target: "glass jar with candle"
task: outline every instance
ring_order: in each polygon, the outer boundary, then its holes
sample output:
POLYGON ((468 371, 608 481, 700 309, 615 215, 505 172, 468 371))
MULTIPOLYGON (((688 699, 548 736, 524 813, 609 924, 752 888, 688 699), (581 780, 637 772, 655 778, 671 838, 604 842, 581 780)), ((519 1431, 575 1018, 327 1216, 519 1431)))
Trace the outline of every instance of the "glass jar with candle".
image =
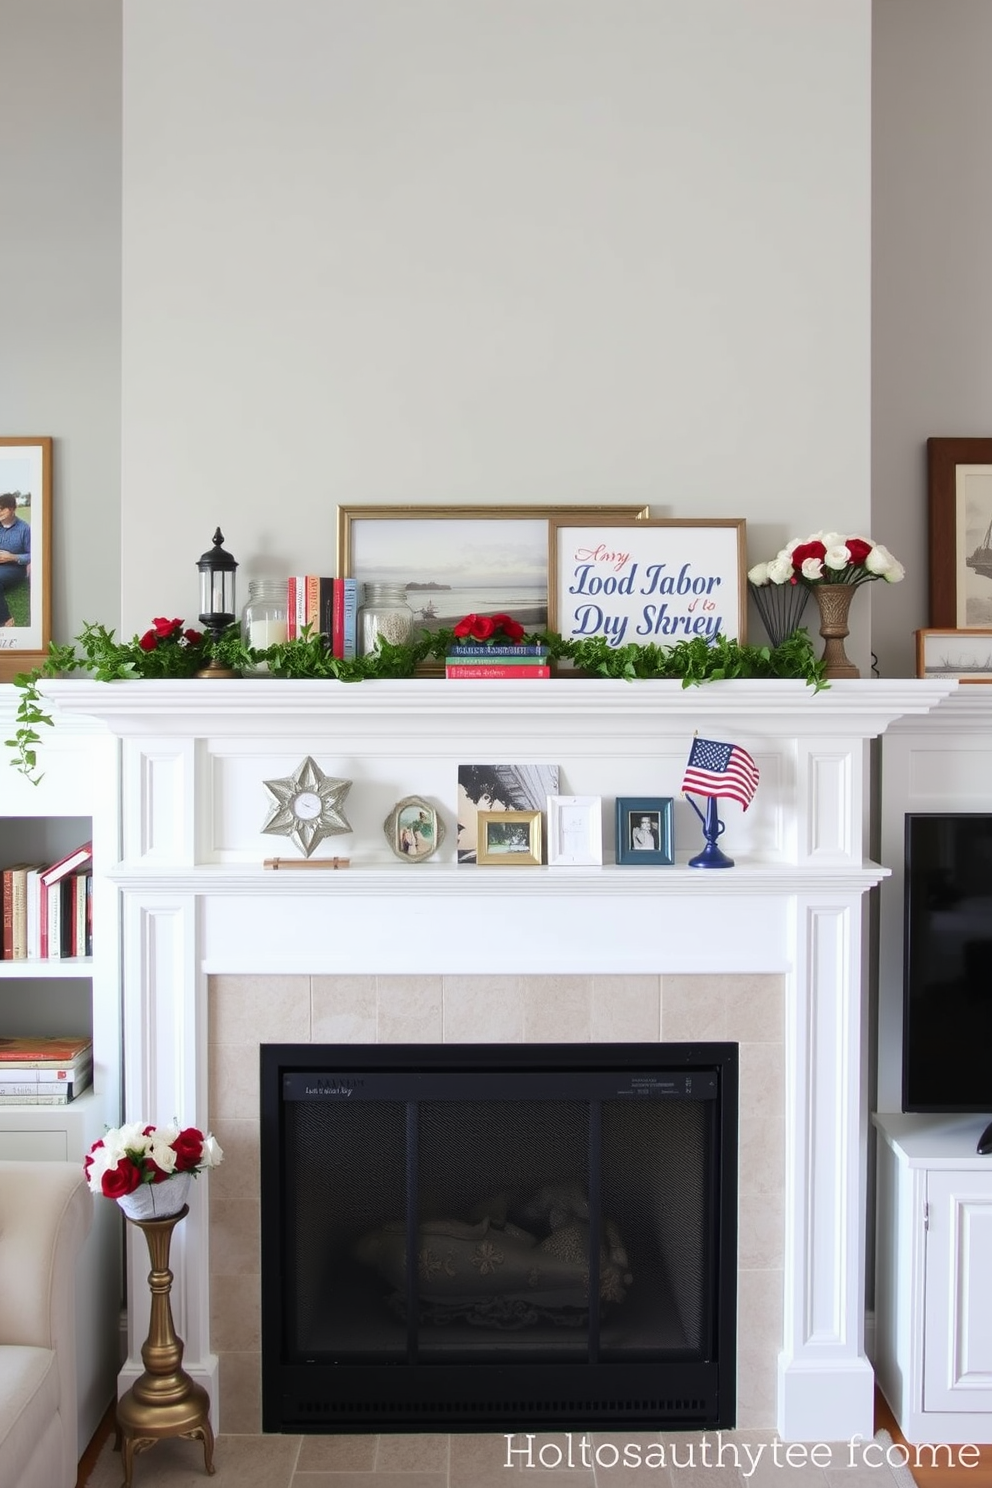
MULTIPOLYGON (((285 643, 287 639, 287 580, 258 579, 250 581, 248 599, 243 609, 241 626, 243 641, 255 650, 263 650, 275 644, 285 643)), ((258 662, 250 670, 250 675, 267 675, 269 670, 266 662, 258 662)))
POLYGON ((360 655, 372 655, 378 648, 380 636, 391 644, 404 644, 409 642, 413 625, 413 614, 407 602, 404 586, 379 583, 366 583, 364 600, 358 615, 358 647, 360 655))

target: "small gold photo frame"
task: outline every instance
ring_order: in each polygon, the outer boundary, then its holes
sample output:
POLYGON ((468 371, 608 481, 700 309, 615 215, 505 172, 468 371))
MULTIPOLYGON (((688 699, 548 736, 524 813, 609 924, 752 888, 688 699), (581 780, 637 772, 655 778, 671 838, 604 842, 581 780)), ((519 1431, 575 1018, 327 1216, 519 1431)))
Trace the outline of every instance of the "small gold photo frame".
POLYGON ((484 865, 538 866, 542 863, 542 813, 538 810, 510 810, 498 812, 483 811, 478 813, 477 863, 484 865))

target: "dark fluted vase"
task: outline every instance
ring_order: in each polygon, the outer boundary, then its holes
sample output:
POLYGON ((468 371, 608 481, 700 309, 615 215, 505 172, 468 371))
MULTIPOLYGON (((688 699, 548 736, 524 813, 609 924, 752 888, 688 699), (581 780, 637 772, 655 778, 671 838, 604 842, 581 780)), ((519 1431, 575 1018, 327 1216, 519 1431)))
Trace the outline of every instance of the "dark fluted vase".
POLYGON ((826 664, 825 674, 828 679, 859 678, 859 669, 851 662, 846 653, 844 642, 849 633, 848 619, 850 606, 856 586, 848 584, 828 584, 813 584, 812 590, 818 605, 820 616, 819 633, 824 640, 823 660, 826 664))

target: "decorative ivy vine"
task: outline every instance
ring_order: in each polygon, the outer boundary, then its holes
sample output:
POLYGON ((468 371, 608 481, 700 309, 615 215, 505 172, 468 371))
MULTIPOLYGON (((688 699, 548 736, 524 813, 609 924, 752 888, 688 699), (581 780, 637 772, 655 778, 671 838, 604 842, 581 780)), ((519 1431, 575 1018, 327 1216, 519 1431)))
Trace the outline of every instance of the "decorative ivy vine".
MULTIPOLYGON (((151 630, 124 643, 101 624, 87 624, 72 644, 51 644, 43 666, 13 678, 19 693, 15 734, 4 743, 14 753, 10 763, 36 784, 42 778, 37 769, 37 747, 43 740, 38 730, 54 723, 39 683, 84 670, 100 681, 194 677, 212 658, 234 671, 249 672, 263 662, 273 678, 322 679, 351 683, 367 680, 412 678, 432 663, 440 664, 455 642, 453 631, 423 632, 420 640, 399 646, 383 641, 375 654, 352 659, 333 658, 322 635, 311 633, 261 651, 247 646, 235 624, 216 642, 196 631, 184 630, 182 620, 156 620, 151 630)), ((711 643, 699 637, 664 648, 653 644, 613 647, 602 637, 574 641, 552 632, 532 632, 524 640, 546 644, 551 662, 566 662, 583 675, 627 680, 672 679, 687 687, 705 682, 744 679, 799 679, 817 691, 829 686, 807 631, 801 629, 777 647, 748 645, 718 635, 711 643)))

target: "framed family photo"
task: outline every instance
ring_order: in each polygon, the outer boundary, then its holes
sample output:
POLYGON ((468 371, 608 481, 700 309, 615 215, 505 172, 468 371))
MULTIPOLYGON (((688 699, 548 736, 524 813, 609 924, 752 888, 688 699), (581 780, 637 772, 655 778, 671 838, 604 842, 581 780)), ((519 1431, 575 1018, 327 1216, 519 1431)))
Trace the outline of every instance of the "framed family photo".
POLYGON ((0 681, 7 681, 41 663, 47 655, 51 621, 51 523, 52 441, 50 437, 7 437, 0 437, 0 681))
POLYGON ((932 629, 982 629, 992 627, 992 438, 931 438, 927 440, 928 478, 929 617, 932 629))
POLYGON ((428 801, 418 796, 408 796, 397 802, 384 823, 384 832, 388 843, 395 855, 404 861, 413 863, 425 861, 435 853, 444 840, 445 830, 443 819, 428 801))
POLYGON ((484 865, 538 866, 542 861, 542 815, 540 811, 515 810, 499 812, 484 811, 478 814, 478 863, 484 865))
POLYGON ((917 676, 953 678, 965 683, 992 683, 992 628, 963 630, 949 629, 924 629, 916 631, 917 651, 917 676))
POLYGON ((671 866, 674 862, 673 817, 673 798, 640 797, 634 798, 623 797, 616 800, 616 864, 626 866, 671 866))
POLYGON ((508 613, 529 631, 544 630, 548 623, 548 521, 591 514, 599 520, 647 518, 649 508, 635 505, 581 507, 512 505, 488 506, 338 506, 337 561, 338 577, 353 577, 361 583, 382 583, 401 586, 414 615, 414 631, 448 629, 467 614, 508 613))
POLYGON ((549 521, 549 628, 570 639, 603 637, 614 647, 631 644, 668 646, 699 637, 711 642, 718 634, 743 642, 746 638, 745 519, 644 519, 634 523, 583 514, 580 518, 554 518, 549 521))
POLYGON ((549 866, 597 866, 602 864, 602 798, 598 796, 548 796, 548 831, 547 860, 549 866))

